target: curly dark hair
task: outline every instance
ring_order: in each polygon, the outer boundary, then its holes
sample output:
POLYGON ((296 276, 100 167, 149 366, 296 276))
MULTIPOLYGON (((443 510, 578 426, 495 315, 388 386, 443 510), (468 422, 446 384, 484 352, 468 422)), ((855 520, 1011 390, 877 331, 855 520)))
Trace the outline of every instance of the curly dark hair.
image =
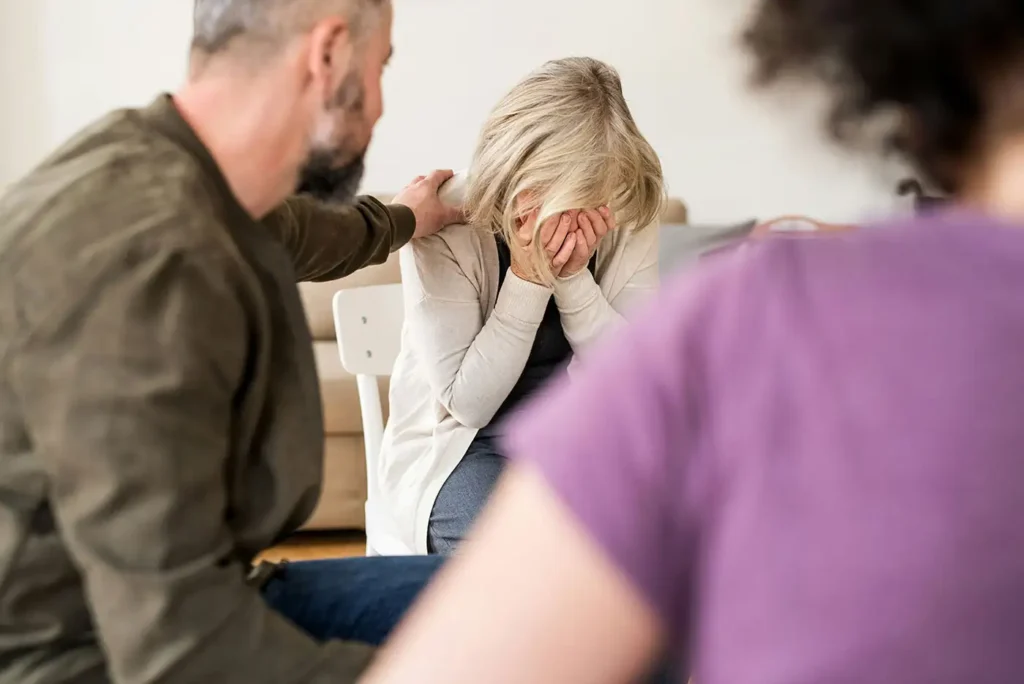
POLYGON ((831 95, 829 129, 840 142, 856 141, 878 114, 895 113, 895 124, 885 130, 883 145, 907 157, 926 181, 951 194, 963 185, 964 166, 978 150, 991 122, 991 97, 1001 78, 1012 75, 1013 66, 1024 66, 1024 0, 762 0, 743 36, 743 43, 756 59, 755 82, 763 86, 793 77, 816 80, 826 85, 831 95))

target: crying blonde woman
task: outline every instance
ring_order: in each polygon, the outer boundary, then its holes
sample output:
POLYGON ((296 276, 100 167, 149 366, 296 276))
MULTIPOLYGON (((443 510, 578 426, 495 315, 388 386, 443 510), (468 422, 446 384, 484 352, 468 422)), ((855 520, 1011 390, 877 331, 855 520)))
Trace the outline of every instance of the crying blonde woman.
POLYGON ((657 288, 658 223, 665 197, 661 161, 637 128, 625 100, 618 73, 599 61, 579 58, 549 62, 521 82, 499 103, 486 122, 469 173, 455 177, 443 191, 452 203, 464 202, 469 221, 406 247, 400 256, 406 315, 401 350, 392 378, 389 420, 380 457, 376 491, 369 492, 368 539, 372 551, 386 555, 412 553, 452 554, 489 496, 505 465, 501 444, 503 419, 621 321, 626 311, 657 288))

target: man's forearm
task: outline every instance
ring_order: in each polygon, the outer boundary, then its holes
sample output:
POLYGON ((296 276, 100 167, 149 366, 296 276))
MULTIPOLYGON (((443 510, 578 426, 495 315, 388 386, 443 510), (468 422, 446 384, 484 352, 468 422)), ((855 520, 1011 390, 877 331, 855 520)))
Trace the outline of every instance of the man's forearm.
POLYGON ((298 281, 330 281, 345 277, 366 266, 383 263, 391 253, 403 246, 412 238, 416 225, 416 217, 409 208, 401 205, 385 205, 372 197, 360 197, 354 203, 346 205, 324 203, 309 197, 297 196, 289 200, 264 220, 264 224, 275 234, 291 254, 298 281))

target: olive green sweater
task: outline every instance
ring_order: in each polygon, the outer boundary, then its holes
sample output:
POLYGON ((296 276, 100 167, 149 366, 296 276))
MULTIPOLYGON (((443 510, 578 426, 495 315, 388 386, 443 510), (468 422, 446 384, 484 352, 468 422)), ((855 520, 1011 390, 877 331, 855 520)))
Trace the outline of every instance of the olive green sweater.
POLYGON ((302 525, 318 501, 322 472, 322 413, 310 337, 295 282, 336 279, 371 263, 379 263, 413 236, 413 212, 365 198, 348 207, 329 207, 307 199, 291 200, 260 222, 253 220, 239 205, 211 156, 165 95, 146 109, 114 113, 70 142, 0 199, 0 683, 123 682, 272 683, 353 681, 370 656, 367 648, 351 644, 318 644, 270 610, 244 579, 253 557, 302 525))

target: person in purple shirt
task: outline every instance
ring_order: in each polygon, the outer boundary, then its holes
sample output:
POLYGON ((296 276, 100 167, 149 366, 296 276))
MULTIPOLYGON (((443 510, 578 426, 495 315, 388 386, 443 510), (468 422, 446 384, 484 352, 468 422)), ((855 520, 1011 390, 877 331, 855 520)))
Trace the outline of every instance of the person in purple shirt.
POLYGON ((672 284, 638 322, 584 361, 585 369, 541 400, 516 422, 507 448, 517 461, 461 556, 448 568, 366 679, 371 683, 606 684, 635 681, 663 651, 674 652, 698 684, 1006 684, 1024 681, 1024 4, 1014 0, 763 0, 744 38, 763 85, 793 78, 822 82, 831 96, 833 133, 858 144, 887 120, 885 147, 898 150, 930 185, 954 198, 953 208, 827 237, 765 239, 713 257, 692 275, 672 284))

